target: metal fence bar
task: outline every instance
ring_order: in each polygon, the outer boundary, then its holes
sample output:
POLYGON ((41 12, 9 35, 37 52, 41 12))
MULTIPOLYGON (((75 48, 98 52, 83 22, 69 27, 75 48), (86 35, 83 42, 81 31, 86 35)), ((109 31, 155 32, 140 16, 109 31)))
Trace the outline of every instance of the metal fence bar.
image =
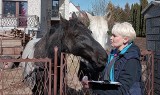
MULTIPOLYGON (((58 53, 58 48, 54 48, 55 53, 54 60, 54 71, 53 69, 54 74, 52 74, 52 70, 51 72, 53 65, 52 67, 51 59, 47 58, 33 59, 0 59, 0 62, 47 62, 45 63, 49 62, 49 65, 46 66, 45 67, 49 66, 49 71, 48 71, 44 73, 48 74, 48 79, 45 78, 45 80, 49 82, 48 90, 45 88, 45 91, 49 91, 48 92, 49 95, 52 95, 52 91, 53 93, 54 91, 53 95, 57 95, 59 93, 59 95, 67 95, 67 82, 66 77, 67 73, 66 70, 70 68, 67 68, 67 63, 66 59, 67 60, 65 56, 65 53, 61 53, 61 59, 60 66, 56 66, 58 65, 57 61, 58 63, 58 58, 57 51, 58 53), (57 80, 59 76, 57 75, 58 73, 58 68, 60 68, 60 83, 56 83, 58 82, 57 80), (53 79, 54 77, 54 82, 52 83, 52 75, 53 77, 54 75, 53 79), (51 88, 52 86, 53 83, 53 88, 54 86, 53 92, 51 88), (61 85, 59 87, 58 89, 57 86, 58 88, 57 84, 61 85), (59 92, 56 92, 58 91, 59 89, 59 92)), ((154 53, 150 51, 146 51, 144 52, 146 53, 142 54, 144 58, 145 59, 141 60, 147 67, 146 66, 147 70, 146 68, 147 73, 146 77, 145 86, 146 95, 154 95, 154 53)), ((3 81, 2 83, 2 89, 0 91, 1 95, 3 95, 3 81)), ((2 82, 3 80, 3 71, 2 71, 0 77, 1 75, 2 82)), ((48 82, 45 82, 45 85, 44 86, 46 87, 46 83, 48 82)), ((77 95, 79 95, 78 92, 77 95)))
MULTIPOLYGON (((141 52, 142 55, 141 60, 142 58, 141 63, 144 63, 141 65, 145 65, 146 66, 145 70, 146 68, 145 74, 144 72, 142 76, 145 76, 146 80, 145 82, 144 80, 145 90, 146 91, 145 95, 154 95, 154 52, 145 50, 141 52)), ((67 84, 66 85, 67 81, 66 79, 65 81, 65 76, 67 73, 66 71, 65 68, 66 68, 68 63, 67 62, 63 62, 64 60, 68 60, 62 55, 64 54, 61 54, 61 63, 62 61, 60 68, 61 66, 61 75, 62 79, 61 77, 60 82, 64 82, 62 83, 60 83, 60 95, 67 95, 67 88, 65 87, 67 84), (63 70, 64 70, 65 70, 64 72, 63 70)), ((79 93, 75 94, 74 92, 75 95, 79 95, 79 93)), ((69 69, 68 67, 67 69, 69 69)))
POLYGON ((66 80, 67 82, 66 77, 67 63, 66 54, 65 53, 61 53, 61 57, 60 68, 60 88, 59 93, 60 91, 59 95, 67 95, 67 90, 66 92, 67 87, 67 83, 66 80))
POLYGON ((143 66, 147 66, 146 67, 143 73, 142 74, 143 77, 145 77, 145 80, 143 80, 144 82, 145 91, 145 95, 154 95, 154 52, 153 51, 143 50, 141 53, 142 58, 141 56, 142 61, 141 59, 142 66, 145 65, 143 66))
POLYGON ((152 88, 151 86, 152 91, 152 95, 154 95, 154 54, 153 51, 151 57, 152 55, 152 88))
POLYGON ((64 66, 63 63, 63 53, 61 53, 61 58, 60 71, 60 95, 64 95, 62 94, 63 88, 63 80, 64 76, 63 71, 64 66))
POLYGON ((57 57, 58 47, 55 47, 54 50, 55 51, 54 56, 55 54, 54 59, 54 95, 57 95, 57 67, 58 69, 57 64, 57 59, 58 61, 57 57))
POLYGON ((52 89, 51 90, 52 85, 51 87, 52 82, 51 84, 52 78, 52 63, 50 59, 49 62, 50 63, 49 66, 49 70, 48 74, 49 78, 49 93, 47 94, 51 95, 52 89))

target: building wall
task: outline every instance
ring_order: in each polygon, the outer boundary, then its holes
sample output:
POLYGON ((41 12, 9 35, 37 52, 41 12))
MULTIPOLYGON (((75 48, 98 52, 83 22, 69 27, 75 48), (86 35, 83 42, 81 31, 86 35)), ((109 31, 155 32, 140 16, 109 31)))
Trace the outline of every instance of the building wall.
POLYGON ((147 9, 147 12, 144 17, 145 18, 151 18, 159 16, 160 12, 159 9, 160 11, 160 6, 157 6, 151 5, 151 7, 148 11, 147 9))
POLYGON ((59 1, 60 5, 59 3, 60 6, 59 11, 62 17, 68 20, 69 20, 69 1, 71 0, 61 0, 59 1))
POLYGON ((72 13, 75 12, 78 16, 79 12, 79 11, 74 4, 70 2, 69 5, 69 18, 73 17, 72 16, 72 13))
POLYGON ((28 15, 37 15, 38 17, 42 16, 39 14, 41 14, 41 10, 40 12, 41 8, 41 0, 28 0, 28 15))
POLYGON ((41 37, 48 31, 51 18, 50 20, 50 13, 49 13, 51 9, 51 3, 52 5, 51 0, 28 0, 28 15, 37 15, 39 18, 39 29, 37 34, 38 34, 37 36, 38 38, 41 37))
POLYGON ((41 38, 44 34, 45 36, 45 34, 48 30, 49 26, 48 27, 49 23, 48 25, 48 20, 50 20, 49 15, 49 10, 50 8, 48 2, 49 4, 49 0, 41 0, 41 7, 40 5, 41 9, 40 7, 41 10, 40 17, 41 15, 40 20, 40 31, 39 35, 41 38))
MULTIPOLYGON (((41 20, 42 22, 41 17, 41 0, 28 0, 28 15, 34 15, 38 16, 39 20, 39 27, 41 27, 41 20)), ((41 31, 41 29, 37 31, 39 31, 37 34, 38 37, 41 31)), ((26 30, 30 30, 32 29, 28 29, 26 30)))
POLYGON ((2 0, 0 0, 0 14, 2 14, 2 0))
POLYGON ((160 6, 152 5, 151 5, 146 12, 144 16, 146 20, 146 33, 147 45, 147 49, 150 50, 154 51, 155 55, 154 53, 154 95, 160 95, 160 88, 159 90, 160 86, 160 6))

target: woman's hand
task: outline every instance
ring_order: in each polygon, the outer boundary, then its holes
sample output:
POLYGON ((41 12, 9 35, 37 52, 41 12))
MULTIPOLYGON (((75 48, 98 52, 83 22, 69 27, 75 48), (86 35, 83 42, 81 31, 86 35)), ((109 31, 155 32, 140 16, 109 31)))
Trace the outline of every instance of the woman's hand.
POLYGON ((83 88, 87 88, 85 89, 89 88, 89 83, 88 85, 89 80, 88 82, 88 76, 84 76, 82 79, 81 84, 82 82, 83 88))
POLYGON ((83 86, 83 88, 87 88, 85 89, 89 88, 89 86, 88 81, 83 81, 82 79, 82 82, 81 82, 83 86))

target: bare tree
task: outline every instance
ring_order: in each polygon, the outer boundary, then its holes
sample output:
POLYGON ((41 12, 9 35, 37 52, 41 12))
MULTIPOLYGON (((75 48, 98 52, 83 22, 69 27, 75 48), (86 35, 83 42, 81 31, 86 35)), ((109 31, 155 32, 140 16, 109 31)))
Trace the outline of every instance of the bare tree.
POLYGON ((103 16, 105 15, 106 11, 107 4, 106 0, 94 0, 94 2, 92 2, 92 11, 94 15, 103 16))

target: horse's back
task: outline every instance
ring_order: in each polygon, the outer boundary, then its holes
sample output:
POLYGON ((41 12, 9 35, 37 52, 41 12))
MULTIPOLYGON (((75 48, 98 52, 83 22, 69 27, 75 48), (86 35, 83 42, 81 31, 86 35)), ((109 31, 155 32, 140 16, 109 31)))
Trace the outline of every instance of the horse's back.
MULTIPOLYGON (((34 47, 36 43, 41 39, 39 37, 38 39, 34 39, 28 42, 26 46, 23 51, 22 55, 22 59, 26 59, 27 58, 32 59, 34 55, 34 49, 35 51, 34 47)), ((25 67, 25 63, 23 62, 21 62, 19 66, 25 67)))
POLYGON ((33 58, 34 50, 34 46, 40 39, 39 37, 38 39, 34 39, 28 42, 22 54, 22 58, 24 59, 29 58, 33 58))

